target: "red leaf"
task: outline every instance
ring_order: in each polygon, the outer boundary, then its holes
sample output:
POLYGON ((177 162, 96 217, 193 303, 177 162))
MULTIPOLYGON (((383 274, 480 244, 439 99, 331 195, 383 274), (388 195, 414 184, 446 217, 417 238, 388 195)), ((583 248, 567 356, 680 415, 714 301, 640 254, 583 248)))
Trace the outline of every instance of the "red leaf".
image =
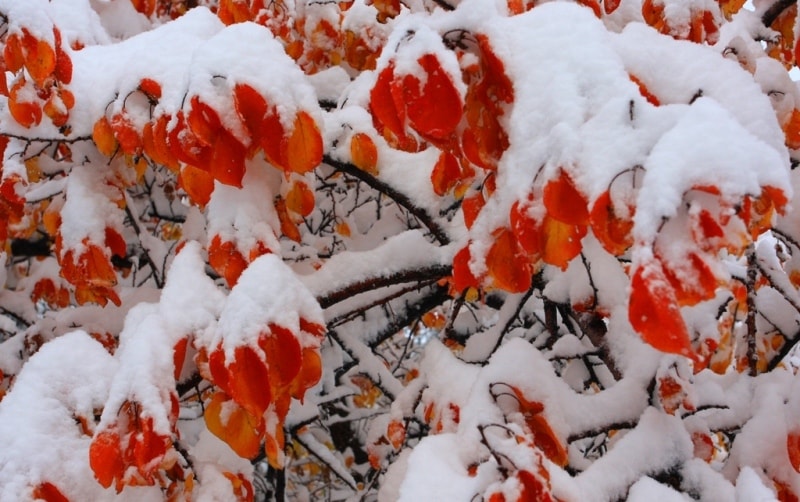
POLYGON ((462 204, 462 209, 465 225, 467 229, 471 228, 480 213, 486 202, 484 198, 483 193, 479 191, 472 195, 463 199, 462 204))
POLYGON ((461 119, 463 111, 463 104, 461 96, 450 77, 443 69, 437 57, 432 54, 426 54, 417 60, 420 65, 426 73, 424 86, 419 90, 419 80, 413 76, 407 76, 403 79, 405 100, 409 120, 412 127, 423 136, 436 139, 442 139, 452 134, 461 119))
POLYGON ((259 346, 265 353, 270 372, 270 382, 275 389, 287 387, 298 374, 302 365, 302 353, 300 345, 295 335, 283 327, 275 325, 270 325, 268 333, 263 333, 259 338, 259 346))
POLYGON ((605 191, 598 197, 593 206, 590 215, 590 223, 594 234, 605 250, 615 256, 621 256, 633 243, 633 238, 630 231, 633 229, 632 211, 629 218, 620 218, 616 213, 609 191, 605 191))
POLYGON ((643 340, 658 350, 663 352, 679 354, 695 359, 695 354, 691 346, 689 334, 683 320, 673 288, 665 275, 660 262, 654 260, 648 263, 640 265, 636 270, 631 282, 631 293, 629 307, 629 319, 634 330, 639 333, 643 340))
POLYGON ((262 137, 262 122, 267 113, 268 106, 264 97, 249 85, 239 83, 235 86, 233 91, 235 109, 250 135, 256 144, 262 137))
POLYGON ((510 229, 502 228, 494 233, 494 241, 486 256, 486 266, 495 286, 511 293, 521 293, 530 290, 533 270, 529 261, 518 245, 516 239, 510 229))
POLYGON ((452 190, 460 180, 461 176, 461 169, 457 158, 452 153, 448 152, 442 151, 431 173, 431 182, 435 193, 441 197, 452 190))
POLYGON ((542 224, 529 216, 528 210, 529 206, 521 201, 517 201, 512 206, 509 217, 511 228, 521 248, 528 253, 530 261, 534 263, 540 259, 545 243, 545 239, 542 233, 542 224))
POLYGON ((69 502, 69 500, 56 486, 49 482, 42 482, 33 489, 33 498, 38 500, 40 499, 46 502, 69 502))
POLYGON ((544 187, 543 200, 544 205, 550 216, 564 223, 572 225, 587 225, 589 221, 588 203, 585 197, 575 186, 570 176, 563 170, 561 170, 559 176, 555 179, 548 182, 544 187))
POLYGON ((245 160, 247 152, 246 147, 226 129, 220 128, 215 138, 210 165, 211 167, 211 175, 218 181, 224 184, 241 188, 242 186, 242 179, 245 173, 245 160))
POLYGON ((120 443, 120 438, 116 432, 108 431, 103 431, 92 440, 89 451, 89 459, 90 465, 95 477, 102 486, 106 488, 110 487, 114 480, 121 480, 124 475, 125 466, 122 459, 120 443))
POLYGON ((790 462, 796 472, 800 473, 800 432, 794 431, 787 435, 787 442, 786 446, 790 462))
POLYGON ((620 0, 604 0, 603 3, 604 9, 606 14, 610 14, 612 13, 617 9, 621 2, 620 0))
POLYGON ((469 250, 469 246, 466 246, 458 251, 455 256, 453 262, 453 267, 452 286, 455 291, 460 293, 471 287, 479 287, 479 280, 473 274, 469 267, 469 263, 471 260, 471 255, 469 250))
POLYGON ((233 361, 227 366, 230 377, 229 386, 232 398, 252 416, 259 417, 265 412, 271 401, 270 379, 266 364, 262 357, 252 348, 248 346, 235 348, 233 361))

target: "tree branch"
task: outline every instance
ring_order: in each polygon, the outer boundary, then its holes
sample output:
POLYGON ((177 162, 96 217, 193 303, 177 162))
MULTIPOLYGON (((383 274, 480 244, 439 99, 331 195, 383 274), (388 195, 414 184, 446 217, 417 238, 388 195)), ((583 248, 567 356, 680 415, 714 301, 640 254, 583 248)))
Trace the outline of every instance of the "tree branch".
POLYGON ((351 283, 317 298, 321 307, 325 309, 358 294, 375 290, 379 288, 409 282, 421 282, 437 280, 443 278, 451 273, 451 267, 443 265, 431 265, 431 266, 414 269, 405 270, 389 275, 374 277, 351 283))
POLYGON ((423 208, 416 206, 410 198, 405 194, 398 191, 389 185, 357 167, 351 163, 343 162, 334 158, 329 155, 324 155, 323 161, 337 170, 359 179, 374 189, 386 195, 408 211, 429 230, 434 237, 440 244, 445 245, 449 243, 450 239, 443 227, 423 208))
POLYGON ((797 0, 778 0, 770 6, 764 13, 761 18, 763 23, 766 27, 770 27, 773 23, 784 11, 797 2, 797 0))

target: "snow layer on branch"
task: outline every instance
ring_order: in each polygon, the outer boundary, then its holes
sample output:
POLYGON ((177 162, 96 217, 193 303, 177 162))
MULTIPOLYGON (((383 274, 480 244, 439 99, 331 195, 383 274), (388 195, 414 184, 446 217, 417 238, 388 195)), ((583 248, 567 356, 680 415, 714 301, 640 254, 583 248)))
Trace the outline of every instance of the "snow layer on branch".
POLYGON ((120 363, 111 385, 111 390, 101 418, 101 428, 115 422, 119 408, 128 400, 142 405, 144 417, 153 417, 155 431, 168 436, 171 430, 168 414, 170 407, 170 392, 174 387, 174 373, 173 348, 180 339, 196 333, 202 333, 215 323, 224 300, 224 295, 204 273, 205 265, 200 255, 200 245, 190 241, 174 259, 159 303, 140 303, 130 310, 125 320, 125 326, 120 335, 120 344, 115 355, 120 363))
MULTIPOLYGON (((137 88, 142 78, 149 78, 161 83, 162 94, 158 108, 172 114, 180 108, 185 94, 190 63, 195 52, 203 42, 225 27, 218 18, 205 8, 196 8, 174 21, 124 41, 109 45, 88 47, 72 54, 74 73, 69 88, 77 96, 93 96, 91 100, 78 100, 69 114, 74 136, 89 135, 96 119, 107 112, 114 113, 119 111, 132 91, 137 88), (144 57, 148 54, 158 54, 158 58, 144 57), (107 105, 113 102, 114 106, 106 110, 107 105)), ((149 116, 142 116, 142 120, 149 120, 149 116)))
POLYGON ((268 104, 276 106, 284 128, 291 130, 295 114, 299 108, 313 114, 316 122, 319 108, 315 91, 303 72, 286 53, 282 45, 274 39, 269 29, 254 23, 248 22, 228 26, 194 50, 189 77, 189 88, 187 100, 196 95, 215 109, 228 129, 246 138, 231 98, 231 91, 236 84, 243 83, 252 87, 265 97, 268 104))
POLYGON ((222 241, 233 241, 244 256, 249 256, 250 252, 261 242, 270 250, 276 252, 281 248, 274 230, 281 227, 272 201, 280 186, 280 179, 277 170, 272 169, 263 162, 251 160, 243 178, 243 185, 241 189, 216 182, 207 210, 208 236, 219 235, 222 241))
POLYGON ((60 212, 61 220, 60 235, 62 239, 62 249, 66 251, 72 249, 76 250, 76 258, 83 250, 83 240, 87 238, 92 244, 101 245, 105 243, 105 231, 107 226, 119 232, 123 227, 123 217, 121 211, 112 201, 121 197, 120 193, 105 181, 109 173, 104 167, 98 168, 92 165, 80 165, 74 167, 67 181, 66 192, 66 200, 60 212))
MULTIPOLYGON (((694 185, 719 186, 724 200, 737 201, 743 194, 758 195, 761 186, 772 185, 790 194, 788 156, 772 105, 750 73, 709 47, 673 40, 638 22, 618 34, 609 32, 588 10, 569 3, 546 3, 524 14, 509 18, 487 17, 475 29, 488 35, 514 86, 514 100, 502 120, 511 144, 499 162, 496 191, 470 230, 472 271, 477 276, 486 271, 481 259, 491 244, 492 231, 506 225, 511 205, 531 193, 537 201, 544 185, 564 168, 591 205, 618 174, 641 165, 647 172, 638 198, 634 234, 639 239, 651 239, 663 219, 674 215, 684 193, 694 185), (643 97, 629 77, 634 76, 662 103, 657 108, 643 97)), ((531 216, 538 218, 543 208, 534 205, 531 216)))
POLYGON ((277 255, 267 254, 259 257, 246 269, 229 295, 221 314, 215 335, 209 342, 208 347, 214 347, 221 342, 226 352, 226 357, 232 360, 235 347, 246 345, 257 346, 258 335, 267 330, 270 323, 287 329, 296 334, 302 347, 318 345, 319 341, 316 337, 300 330, 300 319, 320 325, 325 325, 322 310, 313 295, 303 284, 295 273, 277 255))
POLYGON ((82 433, 75 417, 83 417, 91 424, 94 411, 103 405, 109 392, 109 384, 118 367, 117 361, 96 341, 83 331, 75 331, 45 344, 27 363, 17 378, 13 388, 0 404, 0 502, 13 502, 30 499, 33 487, 40 482, 49 481, 71 500, 142 500, 151 497, 160 497, 160 489, 132 488, 117 496, 112 490, 106 491, 95 481, 87 461, 91 437, 82 433))
POLYGON ((361 252, 356 251, 339 253, 331 258, 317 271, 301 278, 303 282, 315 297, 324 297, 335 293, 348 285, 378 278, 387 278, 399 272, 422 269, 433 266, 448 265, 452 262, 453 247, 443 247, 430 243, 423 233, 417 230, 409 230, 389 239, 374 249, 361 252), (341 270, 347 270, 345 276, 341 275, 341 270))

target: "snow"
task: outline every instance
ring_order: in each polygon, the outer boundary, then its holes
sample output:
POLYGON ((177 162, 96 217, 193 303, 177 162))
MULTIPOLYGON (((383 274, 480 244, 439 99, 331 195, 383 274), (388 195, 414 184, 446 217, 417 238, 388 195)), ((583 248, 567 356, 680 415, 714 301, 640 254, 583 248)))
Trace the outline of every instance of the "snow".
POLYGON ((85 332, 76 331, 60 337, 45 345, 28 362, 18 376, 13 389, 0 403, 0 440, 4 446, 0 452, 0 500, 9 502, 30 499, 32 486, 43 481, 50 481, 66 496, 74 500, 144 500, 160 494, 160 489, 136 488, 127 491, 116 498, 113 490, 107 491, 95 482, 86 460, 91 436, 82 435, 74 417, 81 416, 92 422, 94 410, 102 406, 109 392, 109 383, 118 370, 118 363, 103 347, 85 332))
POLYGON ((297 336, 302 347, 317 346, 320 342, 314 335, 300 330, 300 319, 319 325, 324 325, 322 310, 314 297, 289 267, 276 254, 265 254, 254 260, 244 272, 228 297, 220 315, 216 334, 208 345, 213 348, 221 342, 227 355, 232 361, 234 348, 245 344, 257 347, 258 336, 271 324, 286 328, 297 336))

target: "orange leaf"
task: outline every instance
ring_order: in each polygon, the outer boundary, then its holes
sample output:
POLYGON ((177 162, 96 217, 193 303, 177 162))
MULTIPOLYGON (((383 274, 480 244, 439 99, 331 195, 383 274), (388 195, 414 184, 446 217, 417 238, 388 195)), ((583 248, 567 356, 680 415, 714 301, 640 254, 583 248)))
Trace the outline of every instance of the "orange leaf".
POLYGON ((123 237, 117 231, 110 227, 106 227, 104 240, 112 255, 117 257, 124 258, 127 256, 127 245, 123 237))
POLYGON ((202 208, 207 205, 214 189, 214 179, 208 172, 188 164, 181 169, 178 180, 178 184, 189 196, 191 200, 202 208))
POLYGON ((531 430, 534 436, 534 443, 538 448, 542 450, 549 459, 556 464, 562 467, 566 466, 568 462, 567 452, 557 436, 552 430, 547 421, 542 414, 536 414, 526 418, 526 423, 531 430))
POLYGON ((529 261, 520 248, 511 230, 507 228, 502 228, 494 232, 494 241, 486 256, 486 266, 495 286, 511 293, 521 293, 530 290, 533 270, 529 261))
POLYGON ((646 343, 663 352, 679 354, 695 359, 695 355, 691 346, 689 334, 680 311, 675 293, 660 264, 656 259, 646 264, 641 265, 636 269, 631 282, 631 290, 629 308, 629 319, 633 328, 642 338, 646 343))
POLYGON ((25 66, 33 79, 40 87, 44 87, 45 79, 53 73, 56 67, 56 55, 54 49, 45 41, 38 39, 23 27, 23 36, 22 43, 25 56, 25 66))
POLYGON ((719 282, 710 267, 697 253, 689 252, 678 266, 682 267, 687 272, 677 275, 665 261, 661 259, 663 272, 674 292, 675 298, 679 306, 691 306, 714 297, 719 282))
POLYGON ((528 253, 531 262, 536 262, 540 258, 544 245, 544 236, 541 229, 541 224, 528 215, 528 210, 529 206, 521 201, 516 201, 512 206, 509 217, 511 228, 521 248, 528 253))
POLYGON ((451 152, 442 151, 431 173, 431 182, 435 193, 440 196, 443 196, 454 188, 461 179, 461 169, 457 158, 451 152))
POLYGON ((117 147, 117 141, 110 123, 106 117, 104 115, 96 121, 93 127, 92 138, 99 151, 104 155, 109 157, 113 155, 117 147))
POLYGON ((713 460, 715 449, 712 439, 708 434, 699 432, 694 432, 691 437, 693 443, 694 457, 699 458, 707 462, 711 462, 713 460))
POLYGON ((575 186, 570 176, 562 169, 558 177, 554 180, 549 181, 544 187, 543 200, 544 205, 548 212, 549 216, 567 224, 574 225, 587 225, 589 221, 588 203, 585 197, 575 186))
POLYGON ((138 87, 149 99, 154 100, 158 100, 161 96, 162 92, 161 85, 156 81, 150 78, 143 78, 140 82, 138 87))
POLYGON ((378 152, 374 141, 365 133, 360 132, 353 135, 351 139, 350 151, 353 164, 360 169, 375 176, 378 175, 377 163, 378 159, 378 152))
POLYGON ((179 167, 179 161, 172 152, 167 142, 167 125, 170 119, 169 115, 161 115, 157 120, 146 123, 143 129, 142 139, 144 152, 154 161, 176 172, 179 167))
POLYGON ((225 353, 221 345, 212 350, 208 357, 208 368, 211 375, 212 382, 228 395, 230 392, 230 375, 225 363, 226 359, 225 353))
POLYGON ((286 201, 287 209, 304 217, 310 215, 314 208, 315 202, 314 192, 302 181, 298 181, 293 183, 291 188, 286 195, 286 201))
POLYGON ((15 33, 12 33, 7 36, 6 42, 3 53, 4 60, 6 68, 13 73, 17 73, 23 66, 25 60, 19 35, 15 33))
POLYGON ((322 361, 318 349, 311 347, 306 347, 302 349, 302 363, 299 372, 292 382, 290 390, 291 395, 302 402, 306 391, 318 383, 322 374, 322 361))
POLYGON ((382 70, 379 74, 375 85, 370 92, 370 98, 369 109, 372 115, 375 128, 386 136, 386 129, 394 138, 401 138, 405 136, 404 125, 405 118, 395 106, 395 102, 392 96, 391 85, 394 79, 394 64, 390 63, 387 67, 382 70))
POLYGON ((300 243, 302 237, 296 224, 291 219, 289 215, 285 200, 279 197, 274 203, 275 208, 279 218, 281 233, 290 239, 300 243))
POLYGON ((232 400, 223 392, 215 392, 206 407, 204 417, 208 430, 227 443, 236 454, 244 458, 253 458, 258 455, 262 439, 265 432, 265 425, 263 419, 259 416, 253 416, 245 409, 232 400))
MULTIPOLYGON (((176 123, 168 133, 166 142, 173 156, 180 161, 194 166, 205 171, 209 171, 210 165, 211 153, 209 146, 200 141, 188 126, 183 112, 179 110, 175 119, 176 123)), ((158 137, 157 130, 154 130, 154 136, 158 137)))
POLYGON ((110 126, 119 144, 121 150, 128 155, 133 155, 138 154, 142 146, 142 142, 139 134, 134 125, 126 114, 122 113, 116 115, 111 119, 110 126))
POLYGON ((68 84, 71 82, 73 71, 73 65, 70 57, 63 49, 61 45, 61 39, 59 30, 54 27, 54 31, 56 38, 56 65, 54 71, 55 79, 64 84, 68 84))
POLYGON ((800 148, 800 111, 796 108, 792 110, 791 115, 783 125, 783 129, 785 133, 785 138, 786 146, 791 149, 796 149, 800 148))
POLYGON ((558 220, 548 215, 544 217, 541 228, 541 234, 544 239, 544 244, 541 251, 542 260, 546 263, 557 266, 564 270, 566 269, 570 261, 578 255, 582 248, 581 240, 585 235, 587 231, 587 227, 582 225, 571 225, 558 220))
POLYGON ((406 433, 406 429, 403 423, 397 420, 391 420, 388 425, 386 434, 389 441, 395 450, 399 449, 402 445, 405 439, 406 433))
POLYGON ((633 243, 633 238, 631 232, 633 227, 632 212, 627 220, 617 216, 608 189, 598 197, 593 206, 590 215, 590 221, 593 233, 605 250, 615 256, 621 256, 633 243))
POLYGON ((614 12, 618 7, 621 2, 620 0, 604 0, 603 3, 604 9, 606 14, 610 14, 614 12))
POLYGON ((209 245, 208 249, 209 265, 218 273, 224 277, 228 286, 232 288, 237 282, 241 274, 247 267, 249 263, 237 248, 234 242, 230 241, 222 241, 220 235, 215 235, 209 245))
POLYGON ((170 438, 157 433, 154 429, 154 421, 153 417, 134 416, 128 422, 129 439, 128 445, 124 453, 123 460, 129 465, 135 466, 140 474, 150 485, 154 484, 153 474, 159 469, 159 465, 163 459, 172 443, 170 438))
POLYGON ((272 165, 285 171, 289 171, 287 155, 287 142, 285 130, 275 109, 274 108, 262 118, 259 127, 261 144, 265 157, 272 165))
POLYGON ((655 106, 660 106, 660 100, 656 96, 652 94, 649 90, 643 83, 643 82, 633 75, 629 75, 630 80, 636 84, 638 88, 641 95, 650 103, 655 106))
POLYGON ((288 169, 294 173, 303 174, 311 171, 319 165, 322 161, 323 149, 322 137, 318 128, 312 117, 304 111, 299 111, 294 122, 292 131, 288 139, 286 156, 288 169))
POLYGON ((25 85, 25 81, 23 77, 13 85, 9 92, 8 107, 13 119, 24 127, 29 128, 34 125, 38 125, 41 121, 42 117, 42 110, 40 106, 37 102, 29 101, 21 101, 20 92, 25 85))
MULTIPOLYGON (((530 472, 526 470, 519 470, 516 474, 521 486, 521 492, 517 502, 527 502, 531 501, 542 502, 552 502, 553 500, 550 494, 549 489, 541 479, 530 472)), ((545 477, 543 481, 547 482, 549 478, 545 477)), ((547 476, 547 471, 541 471, 547 476)), ((566 466, 565 462, 562 466, 566 466)), ((554 463, 559 463, 554 461, 554 463)))

